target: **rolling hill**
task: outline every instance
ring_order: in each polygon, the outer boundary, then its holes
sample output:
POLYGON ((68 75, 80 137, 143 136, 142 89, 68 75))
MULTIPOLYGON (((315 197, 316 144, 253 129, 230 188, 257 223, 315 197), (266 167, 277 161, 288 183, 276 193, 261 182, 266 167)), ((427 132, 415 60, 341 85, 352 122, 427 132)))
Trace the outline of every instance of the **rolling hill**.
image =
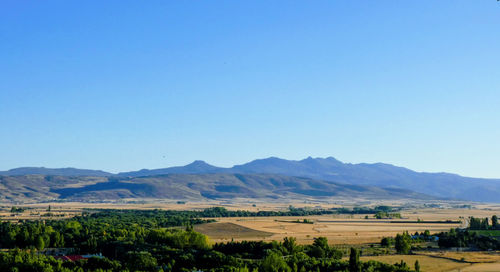
POLYGON ((116 177, 71 177, 38 175, 16 176, 0 176, 0 202, 36 202, 53 200, 72 201, 94 201, 126 199, 171 199, 180 200, 227 199, 242 198, 265 199, 323 199, 327 198, 350 199, 435 199, 432 197, 407 190, 392 188, 387 189, 371 186, 350 185, 304 178, 272 174, 173 174, 130 178, 116 177))
POLYGON ((500 202, 500 179, 487 179, 463 177, 458 175, 446 173, 428 173, 416 172, 406 168, 382 163, 369 164, 365 163, 357 164, 344 163, 332 157, 324 158, 308 158, 297 161, 271 157, 271 158, 255 160, 245 164, 233 166, 232 168, 221 168, 213 166, 201 161, 197 161, 184 167, 177 167, 133 172, 119 173, 118 176, 146 176, 150 173, 159 174, 166 174, 179 172, 188 173, 240 173, 244 174, 255 173, 278 174, 283 175, 309 178, 353 185, 365 185, 389 188, 399 188, 443 198, 451 198, 476 201, 493 202, 500 202), (194 171, 193 163, 198 166, 194 171))
POLYGON ((149 170, 145 169, 136 171, 113 174, 102 171, 70 168, 51 169, 47 168, 19 168, 1 172, 0 175, 10 176, 36 174, 80 177, 89 176, 124 178, 132 179, 174 174, 271 174, 292 177, 301 177, 324 181, 334 184, 369 186, 385 188, 401 189, 442 198, 446 198, 490 202, 500 202, 500 179, 487 179, 463 177, 458 175, 446 173, 430 173, 416 172, 406 168, 382 163, 369 164, 365 163, 356 164, 344 163, 332 157, 324 158, 308 158, 301 160, 287 160, 274 157, 256 160, 248 163, 227 168, 217 167, 202 161, 195 161, 189 165, 149 170))
POLYGON ((113 174, 99 170, 94 170, 71 168, 56 168, 34 167, 21 167, 19 168, 11 169, 7 171, 0 171, 0 175, 7 176, 35 175, 48 175, 69 176, 97 176, 101 177, 114 175, 113 174))

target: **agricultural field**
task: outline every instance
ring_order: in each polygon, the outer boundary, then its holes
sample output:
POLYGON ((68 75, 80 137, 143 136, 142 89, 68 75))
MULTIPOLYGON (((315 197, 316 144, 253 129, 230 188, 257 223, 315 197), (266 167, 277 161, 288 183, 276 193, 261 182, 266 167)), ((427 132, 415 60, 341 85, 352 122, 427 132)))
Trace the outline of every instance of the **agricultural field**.
POLYGON ((423 251, 418 253, 418 251, 414 254, 427 256, 437 258, 447 259, 457 261, 469 263, 495 263, 500 262, 500 252, 491 251, 485 252, 478 251, 470 252, 445 251, 429 252, 423 251))
POLYGON ((218 223, 213 223, 220 228, 219 233, 224 233, 227 222, 253 230, 269 233, 272 235, 264 237, 259 235, 253 237, 247 233, 239 235, 229 231, 224 235, 211 236, 209 232, 205 233, 216 242, 232 240, 281 240, 285 237, 290 236, 296 237, 300 244, 311 244, 314 237, 322 236, 327 237, 331 244, 355 244, 378 243, 384 237, 393 236, 404 231, 412 233, 428 230, 432 233, 447 231, 451 228, 466 226, 464 218, 471 216, 480 217, 487 217, 500 212, 497 207, 497 210, 489 209, 424 209, 406 210, 401 212, 402 219, 374 219, 372 215, 362 214, 348 215, 344 214, 301 217, 261 217, 217 218, 218 223), (298 223, 294 221, 307 219, 314 224, 298 223), (445 221, 458 221, 461 223, 449 223, 445 221))
MULTIPOLYGON (((398 263, 402 260, 412 268, 418 259, 422 271, 438 272, 445 271, 500 271, 500 252, 468 252, 438 251, 436 242, 421 242, 418 247, 424 249, 429 246, 434 249, 427 251, 418 251, 411 255, 396 255, 394 249, 383 248, 379 244, 383 237, 392 237, 406 231, 413 233, 428 230, 432 233, 445 232, 453 228, 466 227, 468 216, 481 217, 490 217, 494 214, 500 214, 500 207, 490 205, 471 208, 404 208, 398 211, 398 218, 375 219, 373 214, 331 214, 300 216, 263 216, 199 218, 207 223, 194 225, 194 230, 207 236, 210 243, 249 241, 283 241, 285 237, 295 237, 298 244, 311 245, 316 237, 326 237, 329 244, 343 252, 345 260, 352 246, 362 251, 361 261, 372 260, 392 264, 398 263)), ((211 207, 223 207, 229 211, 245 210, 254 212, 263 211, 290 211, 292 206, 281 203, 248 203, 215 202, 211 203, 54 203, 45 203, 12 207, 8 206, 0 207, 0 221, 20 222, 27 220, 61 220, 87 213, 94 213, 104 209, 115 210, 137 210, 145 212, 155 210, 201 211, 211 207)), ((338 208, 339 204, 324 204, 312 203, 301 206, 300 203, 293 203, 294 207, 312 210, 338 208)), ((479 235, 498 236, 498 230, 476 230, 479 235)), ((178 224, 176 228, 182 230, 184 225, 178 224)))
POLYGON ((263 217, 241 218, 217 218, 218 223, 212 223, 220 229, 220 233, 227 233, 223 235, 211 236, 210 232, 199 231, 207 235, 216 242, 232 240, 263 240, 267 241, 276 240, 281 240, 285 237, 296 237, 299 244, 309 244, 313 242, 314 237, 322 236, 327 238, 331 244, 354 244, 375 243, 379 242, 384 237, 393 236, 404 231, 408 231, 412 233, 428 230, 432 232, 436 232, 445 231, 460 226, 460 224, 454 223, 398 223, 399 220, 388 220, 364 219, 364 215, 359 218, 350 218, 344 215, 325 215, 321 216, 293 217, 286 217, 286 221, 281 217, 263 217), (260 235, 251 237, 248 233, 237 234, 225 229, 229 224, 233 224, 241 226, 250 230, 270 233, 271 235, 264 237, 260 235), (306 219, 313 222, 312 224, 297 223, 296 220, 302 220, 306 219))
MULTIPOLYGON (((428 230, 432 233, 446 231, 452 228, 465 226, 465 219, 470 216, 479 217, 488 217, 495 213, 500 215, 500 207, 493 205, 484 205, 473 209, 425 208, 401 210, 401 219, 374 219, 372 214, 339 214, 299 217, 288 216, 284 217, 234 217, 214 218, 218 222, 205 225, 196 226, 196 230, 207 235, 214 242, 250 240, 281 241, 285 237, 293 236, 297 238, 297 242, 301 244, 311 244, 315 236, 326 236, 331 244, 355 244, 378 243, 384 237, 392 237, 404 231, 412 233, 428 230), (305 219, 313 224, 296 223, 305 219)), ((0 219, 12 221, 27 219, 36 220, 68 218, 95 209, 126 209, 149 210, 153 209, 168 210, 202 210, 209 207, 220 206, 230 210, 243 210, 254 211, 264 210, 277 211, 289 209, 290 204, 278 203, 259 203, 255 204, 234 202, 215 201, 213 202, 166 203, 78 203, 74 202, 60 203, 44 203, 24 205, 25 209, 22 213, 10 213, 10 206, 4 206, 0 208, 0 219)), ((328 209, 340 206, 336 204, 314 203, 307 204, 293 203, 294 206, 312 209, 328 209)))
POLYGON ((500 263, 480 263, 476 264, 471 264, 462 268, 450 270, 449 272, 496 272, 500 271, 500 263))
POLYGON ((496 237, 500 237, 500 230, 473 230, 475 231, 471 231, 480 235, 487 236, 496 237))
POLYGON ((388 263, 397 263, 402 260, 412 267, 418 259, 422 271, 431 272, 480 271, 484 272, 495 271, 500 271, 500 252, 453 252, 447 251, 431 252, 427 252, 417 252, 413 255, 395 255, 373 256, 364 256, 360 258, 363 261, 373 260, 388 263))
POLYGON ((194 230, 198 232, 202 233, 208 236, 213 240, 223 240, 228 239, 225 237, 237 237, 244 240, 247 238, 254 238, 259 237, 264 240, 267 236, 268 237, 274 234, 271 233, 252 229, 236 224, 232 223, 207 223, 207 224, 194 225, 194 230))
POLYGON ((430 272, 437 272, 460 271, 456 269, 461 269, 465 267, 470 266, 470 264, 442 258, 437 258, 428 256, 410 255, 387 255, 383 256, 364 256, 359 259, 363 261, 373 260, 391 264, 398 263, 402 260, 408 264, 409 266, 413 268, 416 260, 420 262, 421 271, 430 272))
POLYGON ((83 209, 74 207, 60 207, 48 208, 48 206, 42 207, 29 207, 23 206, 22 211, 12 212, 10 207, 6 207, 0 208, 0 220, 7 221, 32 220, 45 220, 49 219, 53 220, 70 218, 82 214, 83 209))

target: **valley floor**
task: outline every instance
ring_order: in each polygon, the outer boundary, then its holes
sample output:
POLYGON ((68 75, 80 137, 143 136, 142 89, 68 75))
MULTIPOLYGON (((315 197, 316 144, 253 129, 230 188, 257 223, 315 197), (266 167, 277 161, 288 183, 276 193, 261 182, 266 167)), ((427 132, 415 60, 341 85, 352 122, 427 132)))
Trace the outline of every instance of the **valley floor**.
MULTIPOLYGON (((393 264, 403 260, 412 268, 417 259, 423 271, 433 272, 500 271, 500 252, 457 252, 432 250, 417 252, 413 255, 392 255, 368 256, 371 245, 378 244, 383 237, 392 237, 407 230, 410 234, 427 230, 433 233, 447 231, 451 228, 464 227, 469 216, 480 217, 490 217, 494 214, 500 215, 500 205, 477 204, 472 208, 427 208, 405 209, 400 212, 402 219, 375 219, 372 214, 336 214, 316 216, 308 216, 232 217, 214 218, 217 222, 198 225, 193 226, 195 230, 208 236, 212 242, 221 242, 250 240, 259 241, 282 241, 286 237, 296 237, 299 244, 312 244, 314 237, 326 237, 330 243, 346 252, 351 246, 367 249, 361 260, 374 260, 393 264)), ((47 203, 24 205, 27 209, 20 213, 11 213, 8 206, 3 206, 3 211, 0 211, 0 220, 9 221, 15 221, 25 219, 59 219, 71 217, 93 209, 156 209, 199 210, 210 207, 222 206, 230 210, 247 210, 251 211, 276 210, 286 210, 290 203, 262 203, 254 204, 250 203, 214 202, 194 202, 191 203, 47 203)), ((335 204, 312 203, 308 204, 292 203, 296 207, 302 207, 326 209, 340 206, 335 204)), ((384 250, 375 246, 375 250, 384 250)))

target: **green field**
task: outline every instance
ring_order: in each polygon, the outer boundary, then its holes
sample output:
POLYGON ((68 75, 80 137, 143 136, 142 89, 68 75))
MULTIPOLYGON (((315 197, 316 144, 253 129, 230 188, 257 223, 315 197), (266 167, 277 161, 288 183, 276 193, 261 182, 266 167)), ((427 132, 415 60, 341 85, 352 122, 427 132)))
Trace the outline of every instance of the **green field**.
POLYGON ((500 230, 474 230, 471 232, 478 233, 476 234, 487 236, 500 237, 500 230))

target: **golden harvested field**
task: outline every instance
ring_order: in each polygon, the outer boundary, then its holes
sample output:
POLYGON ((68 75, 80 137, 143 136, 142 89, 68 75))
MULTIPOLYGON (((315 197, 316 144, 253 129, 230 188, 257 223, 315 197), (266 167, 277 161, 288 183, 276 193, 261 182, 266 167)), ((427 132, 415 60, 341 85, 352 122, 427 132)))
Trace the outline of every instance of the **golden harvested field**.
MULTIPOLYGON (((464 223, 428 223, 424 221, 444 221, 449 220, 466 222, 462 219, 470 216, 479 217, 490 217, 494 214, 500 215, 500 207, 489 205, 487 209, 422 209, 406 210, 401 212, 403 219, 382 220, 372 219, 372 215, 368 215, 369 219, 365 219, 365 214, 355 215, 330 215, 299 217, 255 217, 233 218, 215 218, 219 223, 231 223, 255 230, 272 233, 272 235, 264 238, 260 237, 239 237, 229 233, 226 237, 221 236, 211 237, 214 241, 243 240, 281 240, 285 237, 290 236, 296 237, 298 242, 304 244, 312 243, 314 237, 323 236, 327 237, 332 244, 358 244, 379 242, 382 237, 393 236, 404 231, 414 232, 428 230, 432 233, 436 232, 447 231, 451 228, 464 226, 464 223), (315 224, 293 223, 297 219, 302 220, 306 218, 310 220, 315 224), (394 223, 398 221, 415 221, 419 219, 425 222, 419 223, 412 223, 406 222, 394 223)), ((223 233, 223 225, 219 225, 223 233)))
POLYGON ((495 251, 485 252, 479 252, 481 251, 473 252, 464 252, 446 251, 432 252, 428 252, 422 251, 424 252, 416 252, 416 254, 429 256, 443 258, 472 263, 493 263, 500 262, 500 252, 495 251))
POLYGON ((398 263, 402 260, 406 262, 413 270, 415 261, 418 260, 422 271, 427 272, 438 272, 459 271, 459 269, 470 266, 470 264, 446 259, 442 258, 437 258, 428 256, 410 255, 387 255, 383 256, 364 256, 360 258, 363 261, 373 260, 393 264, 398 263))
POLYGON ((376 256, 364 256, 360 258, 362 261, 373 260, 389 263, 395 263, 404 260, 412 269, 416 260, 418 260, 421 267, 421 271, 430 272, 466 272, 470 271, 485 272, 496 272, 500 271, 500 252, 444 252, 420 252, 415 255, 398 255, 376 256))
POLYGON ((209 236, 212 240, 216 242, 232 240, 263 240, 267 241, 278 240, 283 240, 284 237, 291 236, 296 237, 298 243, 305 244, 312 243, 314 238, 321 236, 327 237, 331 244, 354 244, 373 243, 380 242, 381 238, 388 236, 393 236, 404 231, 414 232, 428 230, 435 232, 446 231, 453 227, 457 227, 461 224, 448 223, 444 224, 428 223, 390 223, 397 220, 388 220, 364 219, 364 215, 357 218, 350 218, 350 216, 340 215, 325 215, 321 216, 295 217, 258 217, 236 218, 217 218, 218 223, 214 223, 213 228, 220 227, 220 233, 224 233, 224 229, 227 223, 232 223, 247 228, 272 234, 266 237, 258 236, 253 237, 248 235, 241 237, 229 231, 226 236, 220 234, 215 237, 208 232, 199 231, 209 236), (313 221, 313 224, 296 223, 292 221, 305 219, 313 221))
POLYGON ((496 272, 500 271, 500 263, 482 263, 478 264, 471 264, 463 268, 450 270, 449 272, 496 272))

